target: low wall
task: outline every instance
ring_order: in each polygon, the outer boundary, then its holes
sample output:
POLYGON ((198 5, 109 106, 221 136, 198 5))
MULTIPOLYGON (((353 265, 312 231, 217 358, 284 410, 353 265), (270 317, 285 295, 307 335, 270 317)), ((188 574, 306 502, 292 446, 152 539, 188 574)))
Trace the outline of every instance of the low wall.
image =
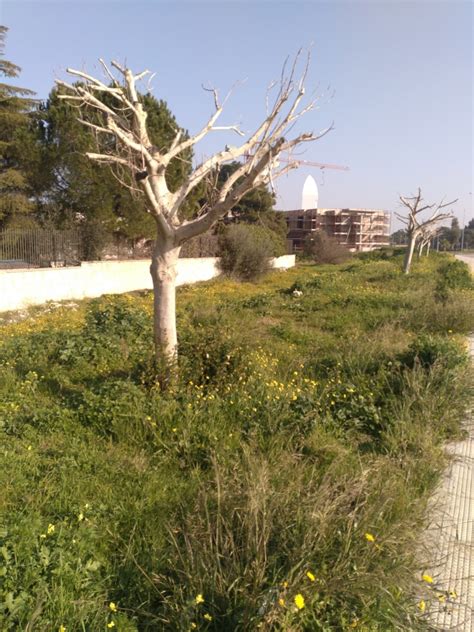
MULTIPOLYGON (((152 288, 152 281, 149 270, 150 260, 130 261, 83 262, 81 266, 61 268, 6 270, 0 270, 0 312, 20 309, 49 301, 76 300, 88 297, 95 297, 105 294, 112 294, 152 288)), ((186 259, 179 259, 177 285, 188 284, 211 279, 220 274, 217 258, 198 258, 186 259)), ((289 268, 295 265, 295 255, 286 255, 272 260, 272 268, 289 268)))

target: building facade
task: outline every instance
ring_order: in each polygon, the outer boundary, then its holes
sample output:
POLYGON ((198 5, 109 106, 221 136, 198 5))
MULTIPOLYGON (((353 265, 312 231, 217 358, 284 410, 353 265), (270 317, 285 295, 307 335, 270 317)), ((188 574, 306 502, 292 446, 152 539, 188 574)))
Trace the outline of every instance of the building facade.
POLYGON ((352 251, 368 251, 389 245, 390 229, 390 213, 383 210, 361 209, 327 209, 320 208, 316 209, 281 211, 285 214, 288 229, 287 238, 288 252, 292 253, 303 251, 305 241, 312 232, 319 230, 336 239, 338 243, 345 246, 352 251))

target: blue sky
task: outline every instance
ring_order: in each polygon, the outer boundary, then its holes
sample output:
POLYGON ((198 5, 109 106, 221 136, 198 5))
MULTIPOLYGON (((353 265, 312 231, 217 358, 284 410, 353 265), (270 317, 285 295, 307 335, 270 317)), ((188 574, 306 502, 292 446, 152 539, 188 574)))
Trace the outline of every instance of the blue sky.
MULTIPOLYGON (((166 100, 182 126, 194 133, 212 112, 212 98, 200 88, 206 81, 225 92, 238 80, 246 81, 235 90, 222 117, 222 124, 238 123, 249 132, 265 115, 265 89, 272 79, 278 78, 284 58, 302 46, 314 45, 308 88, 316 88, 322 96, 319 109, 302 120, 300 129, 319 131, 334 121, 335 130, 306 149, 304 159, 350 166, 349 172, 314 169, 306 166, 277 182, 277 207, 287 209, 300 207, 303 182, 309 173, 318 181, 321 207, 359 207, 397 209, 399 194, 410 194, 420 185, 427 201, 460 198, 454 210, 460 219, 472 219, 473 157, 472 128, 473 111, 472 82, 472 57, 473 9, 470 1, 334 1, 330 2, 221 0, 212 2, 177 0, 173 1, 45 1, 1 0, 0 22, 10 28, 6 44, 6 57, 22 67, 21 84, 34 90, 45 99, 56 77, 64 78, 66 66, 97 71, 97 58, 126 60, 133 69, 148 68, 157 73, 152 84, 155 96, 166 100)), ((236 139, 217 132, 197 150, 205 155, 236 139)))

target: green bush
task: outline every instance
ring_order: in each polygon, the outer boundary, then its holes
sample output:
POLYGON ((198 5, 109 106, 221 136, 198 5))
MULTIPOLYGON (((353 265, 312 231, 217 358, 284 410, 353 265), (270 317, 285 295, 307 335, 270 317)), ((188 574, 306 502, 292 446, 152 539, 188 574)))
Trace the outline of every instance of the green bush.
POLYGON ((434 296, 436 301, 445 305, 449 300, 453 290, 471 289, 473 285, 473 280, 468 265, 464 262, 457 260, 453 260, 441 264, 438 270, 438 279, 435 288, 434 296))
POLYGON ((439 276, 448 289, 471 289, 473 286, 473 280, 468 266, 465 262, 458 260, 452 260, 442 264, 438 270, 439 276))
POLYGON ((337 264, 342 263, 351 258, 352 254, 346 247, 338 243, 334 237, 329 236, 322 231, 319 230, 307 236, 304 245, 304 256, 320 264, 328 263, 329 264, 337 264))
POLYGON ((275 241, 268 230, 258 226, 242 224, 234 224, 225 228, 224 232, 219 237, 219 243, 220 267, 223 272, 244 281, 254 281, 263 275, 269 268, 269 259, 275 255, 275 241))
POLYGON ((442 363, 446 368, 451 369, 467 363, 468 357, 465 350, 460 346, 458 341, 439 335, 422 334, 415 339, 404 353, 400 354, 399 359, 402 365, 412 369, 418 363, 424 368, 431 368, 437 363, 442 363))

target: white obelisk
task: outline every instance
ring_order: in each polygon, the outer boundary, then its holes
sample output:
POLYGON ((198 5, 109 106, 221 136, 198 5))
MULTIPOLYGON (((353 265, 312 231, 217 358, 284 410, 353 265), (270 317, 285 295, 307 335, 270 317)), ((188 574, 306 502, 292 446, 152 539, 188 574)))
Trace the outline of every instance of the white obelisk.
POLYGON ((318 188, 316 182, 310 174, 306 179, 303 187, 302 196, 302 210, 314 209, 318 209, 318 188))

